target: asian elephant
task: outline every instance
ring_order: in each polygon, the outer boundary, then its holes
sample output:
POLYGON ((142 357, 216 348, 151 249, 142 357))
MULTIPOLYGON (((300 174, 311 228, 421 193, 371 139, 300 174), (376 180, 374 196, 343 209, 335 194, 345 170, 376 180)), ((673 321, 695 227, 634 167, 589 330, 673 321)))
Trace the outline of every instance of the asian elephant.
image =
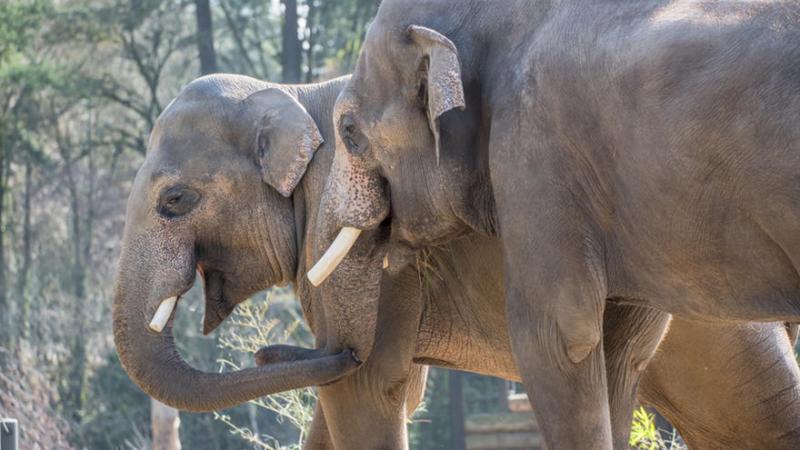
MULTIPOLYGON (((550 448, 626 448, 635 383, 664 331, 663 313, 701 320, 798 322, 800 310, 800 3, 789 1, 546 1, 511 0, 502 2, 427 0, 384 0, 367 34, 354 73, 335 105, 336 153, 320 210, 322 230, 342 229, 308 277, 322 289, 324 302, 367 303, 383 265, 390 266, 384 280, 418 258, 419 250, 474 233, 495 237, 502 248, 507 317, 512 353, 550 448), (623 310, 623 320, 608 320, 609 303, 623 310)), ((347 335, 338 348, 362 346, 347 335)))
MULTIPOLYGON (((501 247, 498 238, 475 233, 421 251, 418 260, 384 277, 374 305, 354 305, 351 310, 336 309, 347 301, 326 305, 319 289, 313 288, 303 275, 329 240, 318 236, 317 213, 334 156, 333 106, 348 78, 301 86, 278 85, 236 75, 212 75, 191 82, 163 112, 152 133, 145 161, 137 174, 130 197, 114 301, 114 338, 125 370, 145 392, 174 407, 198 411, 224 408, 274 391, 318 384, 320 397, 306 449, 406 449, 406 420, 421 398, 425 380, 425 365, 438 365, 519 380, 519 371, 512 355, 506 322, 501 247), (271 285, 293 282, 307 319, 316 337, 319 351, 277 346, 263 349, 254 356, 261 368, 223 374, 204 374, 187 366, 176 352, 171 334, 172 300, 191 286, 195 271, 202 276, 206 304, 203 332, 211 332, 248 296, 271 285), (349 347, 332 340, 349 335, 341 330, 360 329, 356 355, 363 363, 338 349, 349 347), (164 298, 170 310, 153 320, 164 298)), ((790 338, 782 324, 710 326, 676 319, 642 381, 640 400, 654 405, 676 425, 689 443, 703 448, 767 446, 773 448, 800 446, 800 435, 794 429, 800 420, 799 373, 794 362, 790 338)), ((607 309, 606 316, 615 316, 614 307, 607 309)))

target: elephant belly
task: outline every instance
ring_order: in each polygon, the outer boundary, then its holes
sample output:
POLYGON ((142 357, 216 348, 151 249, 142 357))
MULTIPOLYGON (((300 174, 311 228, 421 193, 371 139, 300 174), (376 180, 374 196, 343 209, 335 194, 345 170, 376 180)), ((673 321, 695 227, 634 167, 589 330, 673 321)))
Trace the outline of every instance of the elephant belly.
MULTIPOLYGON (((706 320, 761 321, 797 321, 800 317, 800 280, 795 263, 800 261, 800 238, 796 244, 790 239, 781 239, 781 227, 794 228, 791 221, 767 216, 745 208, 726 198, 711 198, 704 204, 687 205, 681 209, 685 201, 666 201, 668 209, 651 209, 644 214, 638 211, 625 220, 624 232, 615 233, 611 240, 616 251, 615 266, 608 272, 616 275, 609 282, 610 296, 639 299, 647 305, 682 317, 706 320)), ((683 199, 703 196, 687 192, 683 199)), ((785 232, 786 237, 797 234, 785 232)))

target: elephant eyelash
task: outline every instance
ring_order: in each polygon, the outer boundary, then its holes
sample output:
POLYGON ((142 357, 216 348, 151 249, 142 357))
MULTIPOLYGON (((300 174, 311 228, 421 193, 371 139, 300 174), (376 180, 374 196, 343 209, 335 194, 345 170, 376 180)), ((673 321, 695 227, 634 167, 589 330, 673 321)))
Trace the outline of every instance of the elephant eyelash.
POLYGON ((167 201, 167 205, 169 206, 173 206, 179 203, 183 196, 182 194, 179 194, 171 198, 167 201))

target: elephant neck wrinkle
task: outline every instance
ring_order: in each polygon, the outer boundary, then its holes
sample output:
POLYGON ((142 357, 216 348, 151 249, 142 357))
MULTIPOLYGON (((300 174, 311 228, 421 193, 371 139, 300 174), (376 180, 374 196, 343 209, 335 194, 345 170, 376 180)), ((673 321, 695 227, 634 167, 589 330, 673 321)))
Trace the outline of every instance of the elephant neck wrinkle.
POLYGON ((300 257, 306 241, 305 237, 306 229, 306 222, 307 210, 305 190, 302 182, 298 184, 292 196, 292 202, 294 221, 295 245, 294 249, 295 257, 291 279, 296 280, 301 274, 301 266, 303 258, 300 257))
POLYGON ((265 253, 264 258, 268 261, 272 272, 269 281, 269 288, 273 285, 283 286, 294 280, 297 257, 297 242, 293 200, 284 198, 264 184, 265 195, 274 197, 271 199, 265 198, 266 203, 270 206, 262 213, 263 226, 253 227, 254 238, 261 243, 259 248, 265 253))

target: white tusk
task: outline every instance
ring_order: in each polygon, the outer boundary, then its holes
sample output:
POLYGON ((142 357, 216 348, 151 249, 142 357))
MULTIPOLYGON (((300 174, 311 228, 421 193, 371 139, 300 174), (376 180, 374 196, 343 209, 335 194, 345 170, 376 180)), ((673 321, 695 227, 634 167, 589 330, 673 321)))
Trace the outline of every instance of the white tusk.
POLYGON ((333 242, 320 259, 308 272, 307 277, 314 287, 319 286, 336 268, 341 262, 355 243, 362 230, 351 227, 343 227, 333 242))
POLYGON ((385 255, 383 259, 382 266, 383 269, 387 269, 389 266, 389 262, 388 255, 385 255))
POLYGON ((159 333, 164 329, 175 307, 178 297, 171 297, 162 301, 154 315, 149 325, 152 330, 159 333))

